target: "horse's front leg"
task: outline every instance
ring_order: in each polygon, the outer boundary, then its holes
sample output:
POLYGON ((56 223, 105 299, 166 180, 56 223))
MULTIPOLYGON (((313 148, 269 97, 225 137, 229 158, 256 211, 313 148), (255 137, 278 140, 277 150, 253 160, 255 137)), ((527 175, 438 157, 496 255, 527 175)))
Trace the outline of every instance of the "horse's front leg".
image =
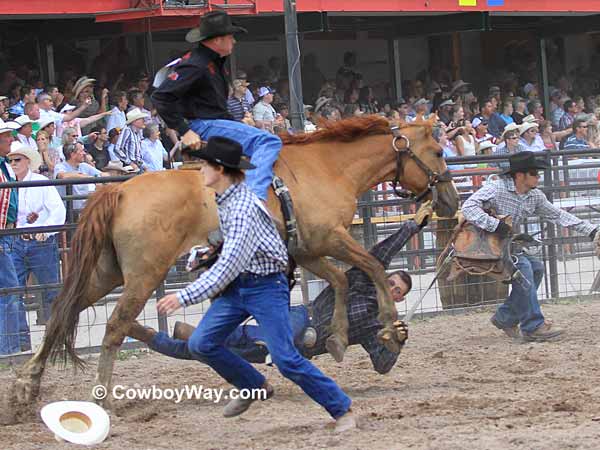
POLYGON ((348 343, 348 331, 349 325, 347 311, 347 305, 348 283, 345 273, 335 266, 325 258, 320 258, 308 259, 298 258, 298 263, 319 277, 328 281, 335 292, 335 297, 334 310, 330 329, 331 333, 326 342, 326 346, 327 350, 337 362, 342 362, 348 343))
POLYGON ((334 241, 335 245, 331 249, 330 256, 360 269, 368 275, 375 285, 377 294, 378 310, 378 320, 382 323, 384 328, 378 334, 379 340, 391 351, 397 353, 401 350, 403 343, 397 333, 394 323, 397 319, 397 310, 387 282, 387 276, 384 268, 380 262, 355 241, 345 229, 337 229, 334 241))

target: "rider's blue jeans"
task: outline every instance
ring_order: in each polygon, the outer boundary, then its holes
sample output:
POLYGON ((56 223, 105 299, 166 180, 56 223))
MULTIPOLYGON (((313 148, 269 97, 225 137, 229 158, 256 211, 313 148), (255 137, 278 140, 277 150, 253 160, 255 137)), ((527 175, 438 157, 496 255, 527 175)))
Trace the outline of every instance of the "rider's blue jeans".
POLYGON ((273 166, 278 157, 282 144, 280 138, 270 133, 237 121, 217 119, 213 120, 196 119, 190 122, 190 127, 195 132, 205 141, 214 136, 220 136, 229 138, 238 142, 242 145, 244 153, 257 168, 246 172, 246 182, 251 189, 262 200, 267 200, 267 193, 273 177, 273 166))
MULTIPOLYGON (((279 273, 266 276, 241 275, 233 281, 220 297, 213 302, 198 326, 188 341, 170 339, 162 333, 161 340, 169 340, 174 356, 185 359, 196 359, 210 366, 226 380, 239 389, 252 389, 262 387, 266 378, 246 361, 226 348, 224 344, 228 336, 251 314, 260 325, 263 337, 273 361, 283 375, 297 384, 315 401, 324 407, 332 417, 337 418, 345 414, 351 406, 351 400, 338 385, 307 360, 301 356, 294 345, 289 314, 289 293, 288 282, 284 274, 279 273)), ((152 342, 150 347, 155 348, 152 342)))
POLYGON ((525 287, 518 281, 512 282, 511 292, 509 296, 503 304, 499 306, 495 314, 496 319, 501 326, 508 328, 520 324, 521 331, 527 333, 531 333, 544 323, 544 317, 541 310, 537 296, 537 291, 544 275, 544 266, 541 261, 533 257, 521 253, 518 258, 517 268, 521 271, 523 275, 530 283, 530 287, 525 287))

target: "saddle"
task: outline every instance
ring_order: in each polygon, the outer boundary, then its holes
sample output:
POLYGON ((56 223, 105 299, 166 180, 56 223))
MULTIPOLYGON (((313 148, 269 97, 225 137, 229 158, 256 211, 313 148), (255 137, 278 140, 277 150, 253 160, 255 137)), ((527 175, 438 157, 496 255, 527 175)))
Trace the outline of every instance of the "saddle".
MULTIPOLYGON (((463 274, 479 276, 488 276, 496 280, 508 283, 513 281, 516 270, 511 251, 512 236, 501 237, 497 233, 484 230, 468 222, 461 216, 450 240, 437 261, 439 268, 449 256, 451 263, 447 281, 453 281, 463 274)), ((510 226, 512 221, 509 216, 497 217, 503 219, 510 226)))

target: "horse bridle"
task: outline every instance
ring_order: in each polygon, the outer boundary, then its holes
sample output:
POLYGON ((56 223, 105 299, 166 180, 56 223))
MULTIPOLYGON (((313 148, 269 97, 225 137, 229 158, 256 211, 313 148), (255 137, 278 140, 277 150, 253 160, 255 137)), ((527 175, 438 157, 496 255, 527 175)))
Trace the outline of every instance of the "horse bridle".
POLYGON ((448 169, 441 174, 432 170, 413 152, 410 146, 410 141, 407 136, 400 134, 400 128, 396 126, 391 128, 393 136, 392 147, 396 154, 396 169, 393 184, 394 193, 399 197, 412 199, 416 202, 420 202, 430 193, 432 193, 432 205, 434 208, 438 201, 437 184, 440 182, 448 182, 453 180, 448 169), (428 177, 428 186, 423 192, 416 194, 404 189, 398 189, 400 178, 403 172, 402 155, 406 155, 412 159, 417 165, 428 177), (406 142, 405 148, 399 148, 397 143, 402 140, 406 142))

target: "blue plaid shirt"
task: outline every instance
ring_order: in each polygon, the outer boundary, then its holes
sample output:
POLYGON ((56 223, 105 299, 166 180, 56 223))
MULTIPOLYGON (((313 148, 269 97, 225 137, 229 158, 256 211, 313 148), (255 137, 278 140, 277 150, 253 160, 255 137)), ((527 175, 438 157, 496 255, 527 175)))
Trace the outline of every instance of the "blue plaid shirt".
POLYGON ((482 229, 493 232, 497 229, 500 220, 491 216, 484 210, 492 208, 499 215, 508 215, 512 217, 513 229, 517 230, 525 218, 536 215, 551 222, 556 223, 564 227, 572 228, 581 233, 589 236, 598 226, 581 219, 567 212, 548 201, 544 193, 539 189, 533 189, 524 194, 517 193, 513 179, 509 177, 501 177, 500 179, 488 182, 464 202, 462 208, 462 213, 465 219, 482 229))
POLYGON ((115 155, 122 161, 124 165, 128 165, 134 163, 140 168, 144 167, 144 162, 142 156, 142 131, 134 129, 130 126, 126 126, 122 131, 114 148, 115 155))
POLYGON ((262 276, 285 271, 288 263, 287 249, 279 235, 271 217, 259 198, 243 183, 230 185, 221 195, 216 196, 220 226, 224 239, 222 252, 216 263, 194 282, 178 293, 178 299, 182 306, 195 304, 205 299, 217 297, 242 271, 262 276))

